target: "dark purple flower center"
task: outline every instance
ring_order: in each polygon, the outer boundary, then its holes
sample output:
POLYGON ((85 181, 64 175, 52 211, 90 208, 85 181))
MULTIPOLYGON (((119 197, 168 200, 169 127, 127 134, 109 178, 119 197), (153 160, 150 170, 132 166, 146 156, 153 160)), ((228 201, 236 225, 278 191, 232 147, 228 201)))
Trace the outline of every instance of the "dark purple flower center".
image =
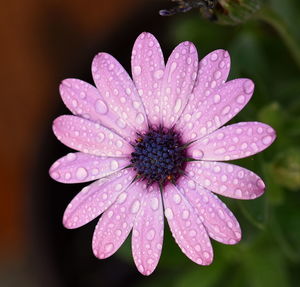
POLYGON ((174 128, 168 129, 161 127, 155 129, 150 127, 148 132, 144 134, 139 134, 134 145, 134 151, 131 155, 131 162, 134 169, 137 173, 138 177, 148 182, 148 184, 157 183, 162 186, 170 182, 175 183, 178 178, 184 173, 185 166, 187 161, 186 146, 182 143, 180 135, 174 128))

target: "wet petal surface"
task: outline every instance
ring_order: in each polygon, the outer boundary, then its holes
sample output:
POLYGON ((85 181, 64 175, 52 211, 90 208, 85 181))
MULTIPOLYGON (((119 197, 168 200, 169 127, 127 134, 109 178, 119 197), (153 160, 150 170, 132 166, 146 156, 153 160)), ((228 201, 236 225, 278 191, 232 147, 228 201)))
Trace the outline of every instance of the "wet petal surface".
POLYGON ((106 157, 96 156, 79 152, 80 153, 70 153, 56 161, 50 168, 50 173, 51 177, 57 181, 64 183, 76 183, 85 182, 101 178, 109 175, 116 172, 130 164, 129 158, 111 157, 106 157))
POLYGON ((145 194, 146 184, 139 182, 135 182, 128 187, 126 191, 122 192, 118 197, 115 203, 103 213, 96 227, 94 232, 92 246, 94 254, 97 258, 102 259, 109 257, 117 251, 127 237, 133 226, 136 216, 140 209, 143 196, 145 194))
POLYGON ((248 102, 252 95, 254 90, 254 85, 252 81, 248 79, 238 79, 227 82, 211 92, 203 94, 198 94, 194 92, 190 100, 193 104, 190 108, 185 110, 178 124, 178 128, 183 131, 183 139, 186 141, 191 141, 202 137, 214 131, 223 125, 241 111, 248 102))
MULTIPOLYGON (((110 55, 105 53, 99 53, 94 59, 92 65, 92 71, 94 80, 98 89, 102 93, 109 108, 118 114, 119 118, 116 123, 121 128, 125 129, 128 125, 133 129, 139 131, 144 131, 147 127, 147 120, 142 102, 134 84, 128 74, 116 59, 110 55)), ((134 133, 132 137, 136 136, 134 133)))
POLYGON ((140 272, 145 275, 149 275, 153 272, 157 265, 160 257, 163 243, 164 223, 163 208, 161 195, 158 186, 152 185, 145 193, 141 207, 141 208, 135 220, 132 236, 132 252, 135 264, 140 272))
POLYGON ((209 265, 213 259, 213 250, 206 230, 197 212, 184 196, 173 184, 168 184, 165 188, 163 195, 165 210, 165 215, 174 238, 184 254, 194 262, 201 265, 209 265))
POLYGON ((189 42, 183 42, 175 48, 170 56, 166 65, 161 92, 162 107, 162 111, 161 111, 163 123, 165 127, 172 127, 176 122, 185 107, 188 100, 189 96, 193 89, 197 74, 198 64, 198 56, 197 51, 193 43, 189 42))
POLYGON ((193 207, 197 210, 201 220, 205 227, 208 232, 209 236, 215 240, 225 244, 235 244, 240 241, 241 237, 241 232, 239 224, 233 214, 222 201, 219 200, 217 196, 212 193, 208 190, 199 185, 191 179, 186 177, 182 177, 178 182, 179 189, 184 195, 193 207))
POLYGON ((81 226, 86 224, 98 216, 114 203, 119 194, 126 189, 131 182, 134 177, 135 173, 130 170, 131 169, 126 169, 114 174, 110 177, 101 179, 82 189, 73 199, 67 207, 64 214, 63 219, 63 223, 65 227, 70 229, 77 228, 81 226))
POLYGON ((114 131, 120 135, 130 141, 130 135, 135 135, 135 130, 128 125, 124 126, 119 124, 120 116, 109 107, 106 101, 101 93, 93 86, 83 81, 76 79, 65 79, 60 86, 60 93, 63 100, 65 104, 70 110, 74 115, 78 115, 82 117, 98 123, 114 131))
POLYGON ((226 126, 197 141, 190 146, 188 151, 191 156, 196 159, 221 161, 238 159, 250 156, 262 151, 272 144, 276 137, 275 131, 269 126, 265 124, 257 122, 241 122, 233 125, 226 126))
MULTIPOLYGON (((161 97, 160 90, 165 68, 164 59, 159 43, 153 35, 149 33, 142 33, 137 39, 134 45, 132 52, 131 69, 132 67, 132 76, 138 92, 142 99, 149 122, 153 125, 159 125, 161 118, 160 114, 161 110, 161 97)), ((140 102, 135 102, 134 105, 140 105, 140 102)))
POLYGON ((236 165, 219 162, 201 161, 188 163, 186 170, 188 176, 204 187, 214 192, 227 197, 242 199, 254 199, 260 196, 264 193, 265 187, 264 183, 261 178, 251 171, 236 165))
POLYGON ((71 148, 82 152, 100 156, 129 156, 133 150, 132 146, 122 138, 115 133, 97 123, 75 116, 64 115, 56 118, 53 124, 53 132, 60 141, 71 148))

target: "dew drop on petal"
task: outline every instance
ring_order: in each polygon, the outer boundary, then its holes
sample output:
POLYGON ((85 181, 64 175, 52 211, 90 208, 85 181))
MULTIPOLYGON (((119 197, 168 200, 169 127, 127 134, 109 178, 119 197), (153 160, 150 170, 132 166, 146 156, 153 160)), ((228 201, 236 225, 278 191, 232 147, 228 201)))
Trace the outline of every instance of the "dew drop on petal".
POLYGON ((146 237, 148 241, 149 240, 150 241, 154 239, 155 234, 155 230, 154 229, 150 229, 147 233, 146 237))
POLYGON ((162 78, 164 73, 163 70, 160 69, 154 72, 154 77, 157 79, 161 79, 162 78))
POLYGON ((170 208, 166 208, 165 210, 165 214, 166 218, 172 220, 173 218, 173 213, 171 209, 170 208))
POLYGON ((272 137, 270 136, 266 136, 262 139, 263 143, 263 144, 268 145, 272 142, 272 137))
POLYGON ((82 180, 86 178, 88 174, 86 169, 82 167, 79 167, 76 172, 76 175, 77 179, 82 180))
POLYGON ((95 104, 95 108, 98 113, 101 114, 106 114, 108 112, 108 108, 105 102, 101 100, 97 100, 95 104))
POLYGON ((145 119, 143 114, 142 113, 138 113, 136 117, 136 120, 137 124, 142 124, 143 123, 145 119))
POLYGON ((141 74, 141 70, 142 71, 140 66, 135 66, 133 69, 134 74, 137 76, 139 76, 141 74))
POLYGON ((112 160, 110 166, 111 170, 116 170, 119 166, 118 162, 116 160, 112 160))

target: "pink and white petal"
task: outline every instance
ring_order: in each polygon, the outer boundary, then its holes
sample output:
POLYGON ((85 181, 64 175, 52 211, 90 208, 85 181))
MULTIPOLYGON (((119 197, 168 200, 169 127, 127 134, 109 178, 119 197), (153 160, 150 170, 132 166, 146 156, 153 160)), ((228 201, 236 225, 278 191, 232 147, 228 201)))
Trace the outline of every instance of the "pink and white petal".
POLYGON ((189 42, 183 42, 176 47, 171 54, 167 62, 161 90, 162 108, 161 114, 163 121, 165 127, 172 127, 180 116, 187 103, 189 97, 193 89, 197 75, 198 63, 198 56, 197 51, 193 43, 189 42))
POLYGON ((102 259, 109 257, 116 252, 125 240, 132 229, 136 216, 140 209, 143 196, 146 190, 146 183, 136 181, 129 186, 126 191, 122 192, 118 197, 114 204, 110 208, 105 211, 99 220, 94 232, 92 246, 94 254, 97 258, 102 259))
POLYGON ((65 79, 60 86, 60 93, 63 100, 65 104, 70 110, 74 115, 78 115, 85 118, 90 120, 101 124, 106 127, 115 131, 124 138, 128 140, 130 139, 130 136, 135 135, 135 130, 128 126, 124 127, 120 127, 118 120, 120 119, 119 115, 110 108, 108 106, 104 98, 100 92, 93 86, 83 81, 76 79, 65 79))
POLYGON ((98 156, 108 156, 125 157, 130 155, 133 151, 133 149, 131 145, 121 137, 112 131, 98 124, 76 116, 64 115, 55 119, 53 125, 53 132, 60 141, 67 146, 76 150, 98 156))
POLYGON ((215 240, 225 244, 235 244, 240 241, 241 237, 241 230, 238 222, 233 214, 221 200, 215 195, 208 190, 204 188, 191 179, 186 177, 181 177, 177 182, 179 190, 181 191, 192 206, 197 210, 201 220, 205 227, 208 232, 209 236, 215 240))
POLYGON ((92 65, 92 71, 94 80, 97 87, 104 97, 109 109, 113 111, 119 115, 119 119, 115 122, 121 129, 126 128, 128 124, 133 130, 144 131, 147 129, 147 120, 142 102, 134 84, 128 74, 116 59, 110 55, 105 53, 100 53, 94 57, 92 65))
MULTIPOLYGON (((199 66, 198 73, 195 85, 193 89, 193 93, 190 98, 188 103, 179 121, 178 125, 181 129, 187 126, 189 130, 193 130, 193 124, 197 119, 201 117, 201 113, 199 111, 199 102, 201 103, 223 84, 224 84, 228 76, 230 68, 230 57, 228 52, 220 49, 212 52, 207 55, 200 61, 199 66)), ((195 131, 191 131, 188 135, 188 133, 184 134, 185 140, 189 140, 191 138, 191 134, 195 131)), ((195 133, 193 138, 198 137, 195 133)))
POLYGON ((193 92, 199 97, 206 97, 208 93, 207 90, 211 94, 213 90, 225 83, 229 74, 230 68, 230 57, 229 53, 225 50, 220 49, 212 52, 207 55, 201 60, 199 64, 199 68, 197 78, 193 92))
POLYGON ((197 161, 193 162, 189 162, 186 167, 186 171, 187 175, 199 184, 215 193, 228 197, 247 200, 250 199, 254 199, 260 196, 264 193, 265 187, 264 183, 261 178, 251 171, 236 165, 219 162, 201 161, 197 161))
POLYGON ((239 159, 253 155, 265 149, 275 140, 276 136, 275 130, 268 125, 258 122, 240 122, 240 123, 229 125, 222 128, 193 143, 189 148, 189 155, 196 159, 221 161, 239 159))
POLYGON ((131 169, 125 169, 110 176, 99 180, 84 188, 76 195, 67 207, 64 214, 63 219, 63 223, 66 228, 72 229, 77 228, 81 226, 86 224, 98 216, 113 204, 117 198, 119 194, 126 190, 128 186, 134 178, 135 174, 131 169))
POLYGON ((133 228, 132 239, 132 252, 135 264, 140 272, 145 275, 149 275, 153 272, 157 265, 161 254, 163 240, 164 226, 163 206, 160 191, 158 187, 159 186, 151 185, 145 193, 141 207, 141 208, 135 220, 133 228))
POLYGON ((213 257, 213 250, 206 229, 202 223, 198 213, 187 200, 183 194, 171 183, 164 188, 163 196, 165 211, 165 215, 174 238, 184 254, 194 262, 201 265, 208 265, 212 263, 213 257))
MULTIPOLYGON (((132 65, 132 74, 133 80, 137 88, 143 102, 148 119, 151 125, 159 125, 161 122, 160 116, 161 102, 160 90, 165 68, 164 60, 161 48, 156 38, 152 34, 144 32, 137 39, 134 45, 132 52, 131 67, 132 65)), ((138 105, 138 101, 134 104, 138 105)))
POLYGON ((198 139, 216 130, 230 120, 243 109, 250 99, 254 90, 254 83, 248 79, 235 79, 224 84, 205 97, 193 95, 192 100, 197 101, 198 105, 191 113, 189 111, 185 111, 182 120, 178 126, 179 129, 183 131, 183 141, 189 141, 198 139))
POLYGON ((70 153, 56 161, 51 167, 49 172, 51 177, 57 181, 64 183, 77 183, 90 181, 104 177, 116 172, 122 169, 130 164, 130 160, 128 158, 114 157, 101 157, 79 152, 77 153, 70 153))

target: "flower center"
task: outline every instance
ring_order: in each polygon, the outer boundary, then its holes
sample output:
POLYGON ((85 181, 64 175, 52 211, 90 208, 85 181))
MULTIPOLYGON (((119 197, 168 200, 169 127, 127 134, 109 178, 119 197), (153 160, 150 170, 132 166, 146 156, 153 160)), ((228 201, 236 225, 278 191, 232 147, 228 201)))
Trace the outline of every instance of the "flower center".
POLYGON ((131 162, 134 169, 137 173, 138 177, 148 182, 148 184, 157 183, 161 186, 171 182, 175 183, 178 178, 183 174, 187 160, 186 151, 186 147, 182 144, 180 136, 173 128, 167 129, 160 127, 156 129, 150 127, 148 132, 144 134, 138 134, 138 137, 134 145, 134 151, 131 155, 131 162))

